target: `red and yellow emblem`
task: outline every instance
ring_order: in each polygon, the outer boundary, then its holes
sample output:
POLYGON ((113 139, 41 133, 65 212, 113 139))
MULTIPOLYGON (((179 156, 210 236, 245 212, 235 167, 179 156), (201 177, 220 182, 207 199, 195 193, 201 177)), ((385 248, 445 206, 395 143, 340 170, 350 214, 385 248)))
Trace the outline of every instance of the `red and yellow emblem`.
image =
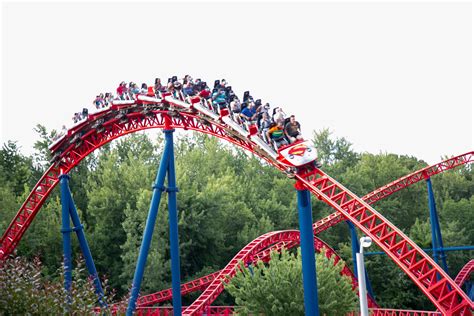
POLYGON ((291 148, 288 152, 288 154, 293 155, 303 156, 307 148, 307 146, 305 143, 301 143, 291 148))

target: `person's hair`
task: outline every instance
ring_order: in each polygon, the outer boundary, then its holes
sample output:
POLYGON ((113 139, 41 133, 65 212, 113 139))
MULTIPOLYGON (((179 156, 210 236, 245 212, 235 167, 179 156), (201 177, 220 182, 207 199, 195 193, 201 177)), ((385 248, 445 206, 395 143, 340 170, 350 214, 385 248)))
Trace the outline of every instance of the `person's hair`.
POLYGON ((295 115, 291 115, 290 118, 295 118, 295 115))
POLYGON ((155 84, 159 83, 158 82, 159 80, 161 84, 161 79, 159 78, 155 78, 155 84))

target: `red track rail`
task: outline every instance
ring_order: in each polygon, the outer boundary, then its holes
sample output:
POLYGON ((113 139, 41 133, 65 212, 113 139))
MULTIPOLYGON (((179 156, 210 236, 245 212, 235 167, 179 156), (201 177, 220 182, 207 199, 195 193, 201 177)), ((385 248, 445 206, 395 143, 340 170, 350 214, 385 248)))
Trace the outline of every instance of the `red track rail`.
POLYGON ((462 268, 456 277, 454 281, 459 287, 462 287, 467 279, 469 278, 472 272, 473 270, 474 272, 474 259, 472 259, 462 268))
MULTIPOLYGON (((185 283, 181 285, 181 294, 182 296, 195 291, 202 291, 206 289, 210 283, 211 283, 218 277, 222 270, 221 270, 192 281, 185 283)), ((142 296, 137 299, 137 307, 145 307, 160 303, 172 299, 172 289, 170 288, 151 294, 142 296)), ((259 259, 267 263, 270 259, 270 255, 271 251, 281 251, 282 248, 290 248, 285 245, 296 244, 300 243, 297 241, 279 241, 278 243, 260 252, 252 258, 252 263, 255 264, 259 259)), ((320 252, 323 248, 326 249, 326 255, 328 259, 334 256, 334 263, 337 264, 341 259, 337 253, 327 244, 319 238, 315 237, 314 243, 316 251, 320 252)), ((353 289, 356 290, 358 285, 356 277, 350 269, 345 265, 340 274, 351 278, 353 289)), ((372 298, 368 295, 369 307, 379 307, 372 298)))
MULTIPOLYGON (((364 202, 321 171, 314 170, 303 175, 299 175, 298 179, 316 195, 338 211, 346 218, 352 221, 363 231, 373 238, 376 243, 407 273, 438 308, 448 314, 457 315, 471 315, 469 308, 473 306, 467 297, 441 269, 409 239, 394 226, 364 202), (436 282, 436 274, 441 275, 441 280, 436 282)), ((104 123, 105 130, 101 132, 90 130, 83 136, 81 144, 72 144, 62 153, 60 164, 51 166, 36 185, 0 240, 0 259, 11 253, 18 243, 51 191, 58 182, 59 172, 67 173, 91 152, 118 137, 141 130, 152 128, 164 128, 164 119, 169 112, 163 110, 153 111, 152 116, 148 116, 138 112, 126 114, 126 120, 122 122, 117 119, 104 123)), ((199 131, 224 139, 254 153, 279 169, 284 169, 269 158, 256 146, 247 139, 240 137, 220 124, 191 113, 181 112, 179 116, 172 118, 172 128, 181 128, 199 131)), ((191 310, 202 302, 203 294, 190 308, 191 310)))
MULTIPOLYGON (((373 316, 442 316, 442 314, 438 312, 426 311, 404 310, 382 309, 377 309, 371 309, 370 311, 370 315, 373 316)), ((356 314, 354 315, 358 315, 360 314, 356 314)))
MULTIPOLYGON (((322 200, 335 209, 352 222, 375 242, 405 272, 443 313, 447 315, 471 315, 472 303, 467 296, 441 268, 412 241, 392 224, 365 202, 319 169, 310 169, 305 172, 300 172, 297 176, 297 188, 306 188, 322 200)), ((259 238, 257 238, 234 257, 232 261, 222 270, 220 274, 200 296, 197 300, 184 311, 183 315, 192 315, 201 313, 206 306, 210 305, 222 290, 223 286, 222 282, 235 275, 236 261, 244 259, 252 245, 259 238)))
MULTIPOLYGON (((428 311, 403 310, 385 309, 374 308, 369 310, 371 316, 442 316, 441 313, 428 311)), ((161 307, 143 308, 137 308, 137 315, 144 316, 169 316, 173 315, 173 306, 162 306, 161 307)), ((210 306, 205 309, 203 314, 208 315, 216 315, 223 316, 234 315, 235 308, 232 306, 210 306)), ((357 312, 353 312, 346 315, 347 316, 358 316, 361 314, 357 312)), ((183 311, 184 309, 187 307, 183 307, 183 311)))
MULTIPOLYGON (((473 151, 465 154, 450 158, 434 165, 423 168, 388 184, 365 195, 362 199, 368 203, 372 204, 387 197, 392 194, 429 177, 471 162, 474 160, 474 156, 473 151)), ((344 220, 338 211, 324 218, 319 220, 313 224, 314 235, 318 234, 344 220)), ((185 289, 182 288, 182 295, 201 290, 208 284, 218 275, 219 271, 214 273, 189 282, 183 285, 185 289)), ((144 304, 138 303, 139 306, 148 306, 171 299, 171 289, 167 289, 162 291, 144 296, 145 300, 144 304)), ((296 242, 280 242, 273 245, 265 251, 277 250, 283 247, 289 249, 300 244, 296 242)))
MULTIPOLYGON (((173 306, 162 306, 160 307, 154 307, 136 308, 136 316, 173 316, 173 306)), ((223 316, 234 315, 234 306, 208 306, 205 310, 203 314, 208 315, 223 316)), ((183 306, 182 308, 183 312, 186 307, 183 306)))
POLYGON ((472 315, 471 310, 474 306, 468 297, 436 263, 402 232, 364 201, 322 171, 317 169, 300 172, 297 176, 297 186, 301 188, 307 188, 320 199, 338 211, 372 239, 418 286, 436 306, 439 310, 448 315, 472 315))
MULTIPOLYGON (((474 162, 474 151, 470 151, 470 152, 447 159, 434 165, 428 166, 396 180, 365 195, 362 199, 368 204, 372 204, 416 183, 420 181, 425 180, 432 176, 436 175, 445 171, 450 170, 462 165, 474 162)), ((314 223, 313 228, 315 229, 315 235, 338 223, 345 219, 340 212, 336 212, 314 223)))
MULTIPOLYGON (((371 316, 442 316, 441 313, 428 311, 403 310, 385 309, 374 308, 369 310, 371 316)), ((173 306, 162 306, 161 307, 143 308, 137 308, 137 315, 146 316, 169 316, 173 315, 173 306)), ((216 315, 223 316, 234 315, 235 307, 231 306, 208 306, 202 314, 209 315, 216 315)), ((358 316, 361 314, 357 312, 353 312, 346 315, 347 316, 358 316)), ((183 310, 187 307, 183 306, 183 310)))
MULTIPOLYGON (((169 111, 159 111, 153 111, 153 116, 146 116, 140 113, 132 113, 127 115, 128 121, 122 124, 117 120, 110 122, 101 133, 95 131, 86 133, 82 140, 82 145, 77 148, 72 144, 62 153, 60 163, 51 165, 40 180, 35 186, 8 227, 0 240, 0 261, 14 250, 51 191, 58 184, 60 173, 67 173, 77 165, 89 154, 107 143, 122 136, 139 131, 152 128, 159 128, 163 129, 165 127, 164 118, 169 111)), ((179 117, 173 117, 171 127, 187 129, 202 132, 228 141, 244 149, 248 150, 282 170, 282 168, 270 161, 264 155, 253 143, 246 139, 236 137, 232 134, 223 126, 218 123, 206 120, 194 114, 185 112, 181 112, 179 117)))
MULTIPOLYGON (((432 176, 454 168, 474 161, 474 152, 470 152, 454 157, 448 159, 434 165, 423 168, 408 175, 398 179, 384 186, 369 193, 362 198, 367 204, 372 204, 391 195, 392 194, 399 191, 420 181, 432 176)), ((342 214, 337 211, 317 221, 313 225, 313 230, 315 235, 316 235, 337 224, 344 220, 342 214)), ((285 247, 290 248, 297 246, 297 244, 291 243, 285 247)))

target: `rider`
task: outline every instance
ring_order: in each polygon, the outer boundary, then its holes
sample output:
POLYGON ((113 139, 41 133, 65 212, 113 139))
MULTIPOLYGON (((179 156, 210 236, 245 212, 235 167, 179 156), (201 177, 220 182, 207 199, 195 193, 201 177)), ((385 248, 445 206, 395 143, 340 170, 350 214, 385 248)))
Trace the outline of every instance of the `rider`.
POLYGON ((285 126, 284 131, 286 136, 290 143, 293 143, 298 140, 303 140, 303 138, 300 131, 300 126, 299 122, 297 122, 294 115, 290 115, 290 120, 285 126))
POLYGON ((273 141, 275 149, 276 151, 280 147, 288 144, 287 139, 286 141, 283 129, 283 122, 281 121, 276 122, 278 123, 273 123, 271 124, 269 129, 267 132, 267 138, 272 141, 273 141))

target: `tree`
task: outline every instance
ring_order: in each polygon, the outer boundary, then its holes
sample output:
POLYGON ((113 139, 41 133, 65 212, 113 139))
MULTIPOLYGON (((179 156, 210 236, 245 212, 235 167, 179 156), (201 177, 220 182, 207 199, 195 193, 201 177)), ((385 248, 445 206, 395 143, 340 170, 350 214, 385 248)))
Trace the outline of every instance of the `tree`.
POLYGON ((15 142, 9 141, 4 143, 0 151, 0 181, 5 184, 4 186, 10 188, 15 195, 21 195, 25 189, 24 185, 29 182, 32 171, 32 159, 21 154, 20 149, 15 142))
MULTIPOLYGON (((272 252, 271 259, 267 265, 260 261, 254 266, 245 267, 243 263, 240 264, 240 269, 225 287, 228 292, 235 298, 236 304, 242 308, 237 311, 244 314, 285 315, 304 315, 304 306, 301 253, 299 248, 297 255, 284 250, 280 253, 272 252)), ((342 260, 334 265, 334 258, 328 259, 324 250, 316 255, 319 307, 321 315, 344 315, 357 309, 357 294, 353 291, 350 278, 340 274, 344 264, 342 260)))
POLYGON ((327 167, 339 173, 354 165, 359 159, 359 154, 356 153, 351 149, 352 145, 345 137, 333 139, 330 134, 333 134, 326 128, 317 132, 313 131, 313 142, 318 151, 318 157, 321 162, 327 169, 327 167))

